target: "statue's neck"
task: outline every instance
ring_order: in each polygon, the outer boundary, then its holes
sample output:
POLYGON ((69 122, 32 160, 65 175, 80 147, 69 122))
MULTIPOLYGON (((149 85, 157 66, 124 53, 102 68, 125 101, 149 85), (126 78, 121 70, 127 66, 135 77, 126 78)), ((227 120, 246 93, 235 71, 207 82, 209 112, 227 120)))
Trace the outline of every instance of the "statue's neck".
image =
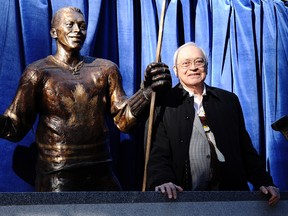
POLYGON ((79 63, 82 59, 82 57, 79 51, 77 50, 70 50, 68 51, 62 48, 60 48, 58 47, 56 54, 54 56, 55 58, 64 63, 73 67, 79 63))

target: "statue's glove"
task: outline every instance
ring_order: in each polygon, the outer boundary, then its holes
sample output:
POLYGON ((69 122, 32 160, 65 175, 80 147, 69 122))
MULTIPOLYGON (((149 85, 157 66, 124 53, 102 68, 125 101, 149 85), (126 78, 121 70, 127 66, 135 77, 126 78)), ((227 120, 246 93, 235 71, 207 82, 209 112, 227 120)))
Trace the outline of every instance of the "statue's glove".
POLYGON ((145 92, 146 88, 147 90, 151 88, 154 92, 160 93, 165 91, 171 88, 172 84, 172 81, 170 72, 169 67, 165 64, 161 62, 153 62, 148 65, 145 71, 144 78, 142 85, 142 88, 145 92))
POLYGON ((144 79, 141 85, 141 89, 132 96, 129 101, 129 105, 134 116, 138 117, 142 114, 144 109, 150 104, 150 102, 152 91, 154 91, 160 94, 165 91, 171 88, 172 84, 172 81, 169 69, 167 65, 163 63, 159 62, 160 63, 153 62, 148 65, 145 71, 144 79))
POLYGON ((0 115, 0 136, 3 136, 4 135, 7 122, 7 117, 6 116, 0 115))

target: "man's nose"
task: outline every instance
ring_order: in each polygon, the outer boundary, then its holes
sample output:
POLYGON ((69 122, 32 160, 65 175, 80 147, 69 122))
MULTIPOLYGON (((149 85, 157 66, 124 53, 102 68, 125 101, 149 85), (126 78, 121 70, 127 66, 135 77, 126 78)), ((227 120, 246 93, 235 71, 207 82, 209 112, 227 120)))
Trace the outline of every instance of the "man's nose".
POLYGON ((80 30, 79 26, 76 24, 74 24, 73 27, 73 31, 75 32, 79 32, 80 30))
POLYGON ((194 70, 198 69, 198 67, 194 65, 196 64, 194 62, 190 62, 189 68, 190 70, 194 70))

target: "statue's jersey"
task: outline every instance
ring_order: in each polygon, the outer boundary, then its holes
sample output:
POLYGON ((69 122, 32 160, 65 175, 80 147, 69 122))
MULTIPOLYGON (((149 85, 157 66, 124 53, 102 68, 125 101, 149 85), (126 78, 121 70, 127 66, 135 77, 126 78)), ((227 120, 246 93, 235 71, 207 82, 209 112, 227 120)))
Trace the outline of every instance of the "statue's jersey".
POLYGON ((84 57, 82 61, 73 68, 58 60, 51 55, 29 65, 23 73, 16 95, 11 105, 6 111, 4 115, 10 119, 5 127, 5 138, 14 141, 20 140, 24 137, 34 124, 38 113, 39 117, 36 134, 36 141, 39 153, 37 165, 38 172, 45 173, 49 173, 61 170, 90 165, 111 160, 109 149, 109 136, 105 118, 107 114, 111 114, 117 127, 124 132, 134 125, 136 121, 132 114, 127 102, 128 100, 122 86, 122 79, 117 66, 110 61, 102 59, 97 59, 89 57, 84 57))

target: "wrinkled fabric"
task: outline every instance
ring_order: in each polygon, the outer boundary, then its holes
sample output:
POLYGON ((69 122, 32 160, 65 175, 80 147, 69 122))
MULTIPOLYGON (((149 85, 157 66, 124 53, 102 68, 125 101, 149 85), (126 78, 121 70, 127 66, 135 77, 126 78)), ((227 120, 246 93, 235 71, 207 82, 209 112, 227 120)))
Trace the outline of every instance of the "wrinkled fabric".
MULTIPOLYGON (((200 0, 169 0, 165 18, 161 58, 172 70, 173 62, 173 54, 177 47, 191 40, 199 44, 207 52, 209 61, 208 68, 207 83, 236 93, 242 105, 246 125, 254 146, 261 155, 266 158, 267 168, 271 174, 277 186, 282 190, 288 190, 287 180, 288 176, 288 148, 287 141, 280 132, 271 130, 271 124, 275 121, 288 113, 287 86, 288 75, 287 71, 288 65, 288 7, 280 0, 200 0)), ((129 0, 89 0, 85 1, 73 0, 51 0, 29 1, 0 0, 1 5, 0 22, 0 93, 0 113, 4 112, 11 102, 15 94, 20 77, 27 65, 55 52, 55 43, 49 35, 50 21, 53 13, 61 7, 71 5, 78 7, 83 11, 88 25, 86 40, 82 50, 83 55, 106 58, 116 63, 119 67, 123 80, 123 87, 129 97, 140 88, 140 83, 144 76, 144 71, 148 63, 155 60, 159 22, 161 12, 162 0, 143 0, 139 1, 129 0)), ((111 148, 114 160, 114 165, 125 189, 130 190, 141 189, 143 170, 143 147, 142 128, 132 133, 126 134, 119 133, 113 124, 109 124, 112 133, 111 137, 112 141, 111 148)), ((34 190, 20 174, 24 167, 17 169, 18 165, 24 164, 15 152, 23 147, 28 148, 34 142, 35 130, 35 125, 18 145, 2 139, 0 141, 0 171, 0 191, 29 191, 34 190)), ((174 86, 178 81, 172 73, 174 86)), ((34 168, 30 167, 26 172, 34 168)))

